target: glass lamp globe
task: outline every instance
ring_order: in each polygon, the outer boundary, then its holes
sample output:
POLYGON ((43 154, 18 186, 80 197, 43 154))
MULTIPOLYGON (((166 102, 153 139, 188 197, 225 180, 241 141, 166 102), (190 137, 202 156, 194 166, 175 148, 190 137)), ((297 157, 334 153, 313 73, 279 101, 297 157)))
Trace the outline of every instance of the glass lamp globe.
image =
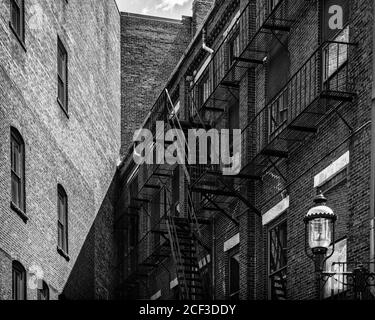
POLYGON ((306 230, 307 234, 308 244, 310 248, 314 254, 325 254, 334 241, 334 225, 337 219, 337 217, 333 210, 326 205, 327 200, 321 192, 314 200, 316 206, 310 209, 304 219, 306 226, 306 230))

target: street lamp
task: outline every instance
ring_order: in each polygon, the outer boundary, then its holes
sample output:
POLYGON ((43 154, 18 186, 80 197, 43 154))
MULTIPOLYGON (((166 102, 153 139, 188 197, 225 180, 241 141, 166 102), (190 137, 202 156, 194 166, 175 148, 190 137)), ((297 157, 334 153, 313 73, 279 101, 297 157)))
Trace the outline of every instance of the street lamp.
MULTIPOLYGON (((304 219, 305 225, 305 250, 308 257, 314 262, 315 268, 317 297, 321 300, 322 294, 322 281, 326 282, 333 277, 335 277, 338 273, 324 271, 324 266, 327 260, 334 254, 335 248, 335 224, 337 220, 337 215, 326 204, 327 200, 324 196, 322 192, 314 199, 315 206, 309 210, 304 219)), ((353 289, 354 297, 361 300, 369 289, 375 287, 375 274, 370 272, 361 264, 355 262, 353 271, 345 271, 338 274, 343 277, 344 281, 342 283, 344 287, 353 289)), ((371 265, 373 262, 369 262, 371 265)))
POLYGON ((337 217, 333 210, 326 205, 327 201, 322 192, 314 199, 315 206, 309 210, 304 219, 305 225, 305 249, 308 256, 314 261, 315 267, 315 272, 323 272, 324 264, 334 253, 335 235, 335 224, 337 217), (328 254, 329 248, 332 246, 332 251, 328 254))

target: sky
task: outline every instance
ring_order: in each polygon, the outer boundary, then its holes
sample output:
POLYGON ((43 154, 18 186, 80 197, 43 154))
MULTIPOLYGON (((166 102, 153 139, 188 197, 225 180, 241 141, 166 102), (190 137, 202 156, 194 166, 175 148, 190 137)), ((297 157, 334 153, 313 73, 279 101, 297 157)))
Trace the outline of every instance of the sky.
POLYGON ((120 11, 124 11, 129 12, 142 14, 169 18, 180 19, 182 15, 191 16, 192 0, 116 0, 119 7, 120 11))

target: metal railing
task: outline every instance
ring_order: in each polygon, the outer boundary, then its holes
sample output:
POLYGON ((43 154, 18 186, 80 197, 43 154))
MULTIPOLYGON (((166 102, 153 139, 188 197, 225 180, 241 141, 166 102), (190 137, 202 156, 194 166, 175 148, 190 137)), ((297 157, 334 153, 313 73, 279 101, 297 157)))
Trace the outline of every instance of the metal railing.
POLYGON ((133 248, 131 248, 124 258, 125 266, 125 271, 124 278, 126 279, 130 277, 134 274, 139 271, 139 267, 149 259, 153 255, 157 256, 158 252, 164 248, 168 248, 164 245, 167 240, 158 233, 164 232, 163 233, 167 234, 167 227, 166 223, 167 219, 167 215, 163 215, 158 221, 151 226, 150 230, 145 233, 133 248))
POLYGON ((250 64, 254 63, 261 64, 264 57, 266 56, 268 47, 271 43, 270 39, 278 32, 286 32, 290 27, 301 12, 313 4, 313 1, 305 0, 267 0, 267 1, 257 1, 256 16, 252 12, 254 7, 250 2, 242 11, 238 18, 225 36, 212 57, 210 62, 195 83, 193 89, 193 102, 199 112, 210 103, 208 102, 215 101, 215 94, 221 85, 233 81, 238 82, 245 73, 250 64), (251 29, 252 17, 256 20, 254 30, 251 29), (271 29, 278 30, 270 32, 271 29))
MULTIPOLYGON (((336 101, 345 100, 354 94, 354 85, 352 80, 349 75, 350 48, 354 44, 331 41, 325 43, 316 50, 311 56, 290 79, 274 98, 268 103, 250 120, 248 126, 242 131, 243 141, 254 141, 255 145, 254 157, 260 153, 278 138, 286 129, 292 125, 301 129, 309 129, 317 123, 327 111, 330 106, 330 101, 336 101), (300 116, 305 113, 311 113, 300 119, 300 116)), ((282 149, 286 146, 276 145, 272 147, 282 149)))

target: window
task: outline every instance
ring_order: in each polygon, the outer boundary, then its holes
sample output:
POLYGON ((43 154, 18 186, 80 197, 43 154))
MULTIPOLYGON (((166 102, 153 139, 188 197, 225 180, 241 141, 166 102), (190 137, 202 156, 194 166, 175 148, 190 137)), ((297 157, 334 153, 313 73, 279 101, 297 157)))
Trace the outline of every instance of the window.
POLYGON ((281 45, 277 45, 272 51, 269 56, 267 60, 267 83, 266 88, 267 92, 267 101, 269 102, 275 99, 279 93, 285 86, 288 82, 289 78, 290 66, 290 58, 289 53, 286 46, 281 45))
POLYGON ((323 298, 331 298, 337 295, 342 294, 349 289, 345 284, 349 282, 345 274, 348 272, 347 267, 347 240, 346 238, 335 243, 335 250, 332 256, 326 261, 325 266, 325 271, 335 274, 335 275, 329 278, 325 284, 323 290, 323 298))
POLYGON ((240 288, 239 275, 240 270, 239 269, 239 257, 238 248, 234 250, 230 256, 229 263, 229 292, 230 300, 239 300, 239 292, 240 288))
MULTIPOLYGON (((228 111, 228 117, 229 139, 229 156, 231 157, 235 157, 234 150, 238 150, 235 145, 234 136, 234 130, 239 130, 240 128, 240 122, 239 103, 237 102, 233 104, 232 105, 228 111)), ((232 164, 228 165, 224 165, 222 162, 221 167, 221 169, 226 168, 232 168, 232 164)), ((229 179, 227 183, 228 185, 233 187, 234 183, 233 179, 229 179)))
POLYGON ((212 86, 217 86, 223 79, 227 71, 226 64, 226 48, 222 45, 216 52, 213 59, 214 59, 213 63, 214 65, 213 69, 214 69, 213 73, 214 81, 214 85, 212 86))
POLYGON ((12 265, 12 292, 13 300, 26 300, 26 271, 24 267, 19 262, 15 261, 14 261, 12 265))
POLYGON ((340 68, 347 62, 348 58, 348 45, 345 44, 349 42, 349 27, 347 27, 335 38, 333 43, 329 43, 329 44, 325 49, 323 53, 324 73, 324 80, 325 82, 330 79, 339 72, 340 68))
POLYGON ((24 40, 24 29, 25 31, 24 24, 25 26, 24 17, 24 0, 12 0, 10 1, 11 9, 11 19, 10 24, 12 29, 16 35, 19 41, 20 40, 23 44, 24 40))
POLYGON ((275 300, 285 300, 287 293, 286 289, 287 271, 287 222, 283 221, 269 230, 269 237, 268 235, 269 243, 269 289, 270 287, 269 294, 270 299, 275 300))
POLYGON ((180 170, 179 166, 177 166, 174 171, 173 175, 172 184, 172 206, 173 214, 178 217, 180 214, 180 170))
POLYGON ((49 288, 47 284, 43 280, 42 284, 42 288, 38 289, 37 294, 37 299, 40 300, 45 301, 49 300, 49 288))
POLYGON ((268 107, 268 133, 271 139, 280 132, 286 124, 288 119, 289 94, 288 86, 287 86, 289 78, 290 62, 289 54, 285 47, 280 45, 275 48, 267 61, 267 71, 268 75, 267 82, 266 91, 268 107))
POLYGON ((279 133, 280 129, 281 131, 287 123, 288 119, 288 96, 287 91, 283 91, 280 95, 274 102, 270 104, 269 111, 270 116, 269 119, 269 135, 271 138, 279 133))
POLYGON ((68 63, 67 65, 68 59, 67 52, 63 44, 59 38, 58 40, 58 95, 58 101, 60 105, 67 114, 68 110, 68 63))
POLYGON ((18 209, 24 212, 25 210, 25 172, 24 168, 25 160, 25 148, 24 143, 22 137, 19 133, 15 128, 11 128, 11 186, 12 204, 18 209))
POLYGON ((211 83, 210 79, 209 72, 206 72, 200 81, 198 88, 199 100, 199 105, 201 106, 206 102, 209 97, 211 93, 211 83))
MULTIPOLYGON (((154 196, 151 202, 151 228, 153 231, 159 229, 160 227, 160 218, 161 212, 160 208, 161 198, 161 194, 159 190, 154 196)), ((153 237, 153 244, 154 248, 158 247, 160 244, 160 233, 156 232, 154 232, 153 237)))
POLYGON ((67 254, 68 252, 68 199, 65 191, 62 186, 59 185, 58 188, 58 247, 63 253, 67 254))
POLYGON ((239 30, 238 28, 229 43, 229 63, 230 67, 235 61, 235 58, 238 58, 240 55, 240 41, 239 30))
POLYGON ((124 229, 125 247, 124 249, 126 258, 125 261, 125 275, 129 275, 134 272, 137 268, 138 262, 138 250, 136 250, 137 245, 138 241, 138 235, 139 227, 138 218, 135 212, 130 215, 125 217, 124 224, 124 229))

